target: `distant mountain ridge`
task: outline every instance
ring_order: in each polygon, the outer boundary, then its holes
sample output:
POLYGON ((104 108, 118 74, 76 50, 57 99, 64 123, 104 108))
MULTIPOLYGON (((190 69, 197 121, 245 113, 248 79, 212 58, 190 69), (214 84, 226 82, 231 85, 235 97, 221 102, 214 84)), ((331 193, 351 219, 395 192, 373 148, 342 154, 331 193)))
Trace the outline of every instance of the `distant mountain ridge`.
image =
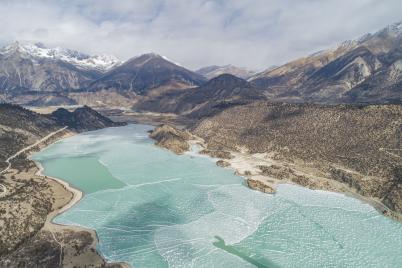
POLYGON ((141 55, 122 62, 113 56, 101 55, 92 56, 72 50, 60 48, 48 48, 39 43, 34 44, 25 42, 15 42, 0 49, 0 101, 10 102, 27 105, 41 106, 54 105, 73 105, 78 104, 127 106, 136 96, 146 94, 150 91, 156 92, 180 88, 189 88, 198 86, 205 82, 205 78, 169 60, 165 57, 152 53, 141 55))
POLYGON ((119 66, 111 70, 95 81, 89 86, 90 90, 111 89, 119 91, 132 91, 138 94, 143 94, 152 89, 163 88, 182 88, 198 86, 205 82, 205 78, 170 61, 165 57, 153 53, 149 53, 128 60, 119 66))
POLYGON ((85 56, 76 52, 65 50, 44 48, 40 45, 22 44, 16 42, 0 50, 0 93, 10 98, 22 94, 26 94, 31 91, 36 92, 61 92, 77 90, 89 84, 89 82, 100 76, 102 72, 95 68, 84 67, 78 63, 86 62, 85 56))
POLYGON ((212 65, 214 66, 209 66, 201 68, 195 71, 199 74, 202 75, 208 79, 211 79, 223 74, 230 74, 238 77, 243 79, 247 79, 254 75, 256 73, 255 72, 242 67, 238 67, 233 65, 228 65, 222 66, 212 65))
POLYGON ((167 113, 174 113, 194 117, 200 117, 212 114, 228 107, 244 104, 257 100, 265 99, 264 93, 245 80, 229 74, 223 74, 196 88, 184 90, 179 90, 165 93, 155 97, 151 96, 140 101, 134 105, 134 109, 167 113))
MULTIPOLYGON (((394 23, 372 34, 367 34, 357 39, 343 42, 338 47, 318 52, 276 67, 271 67, 264 71, 253 75, 250 71, 232 65, 222 66, 209 66, 193 72, 169 60, 165 57, 152 53, 141 55, 122 62, 112 56, 91 56, 72 50, 57 48, 47 48, 41 44, 14 43, 0 50, 0 101, 36 106, 88 104, 92 106, 113 107, 130 107, 137 102, 154 101, 158 98, 166 101, 167 96, 174 97, 177 93, 168 93, 195 88, 200 88, 209 80, 224 74, 229 74, 247 79, 253 89, 259 89, 263 96, 274 102, 303 103, 301 102, 332 104, 345 103, 402 103, 402 23, 394 23)), ((223 101, 212 98, 210 102, 223 101)), ((218 97, 212 94, 211 98, 218 97)))
POLYGON ((21 42, 17 41, 4 47, 0 50, 0 55, 6 56, 11 54, 18 53, 23 57, 37 59, 48 59, 59 60, 68 63, 72 64, 78 68, 85 69, 97 70, 103 72, 108 70, 122 63, 118 58, 112 55, 95 55, 91 56, 74 50, 66 49, 60 47, 50 48, 41 43, 37 43, 21 42))

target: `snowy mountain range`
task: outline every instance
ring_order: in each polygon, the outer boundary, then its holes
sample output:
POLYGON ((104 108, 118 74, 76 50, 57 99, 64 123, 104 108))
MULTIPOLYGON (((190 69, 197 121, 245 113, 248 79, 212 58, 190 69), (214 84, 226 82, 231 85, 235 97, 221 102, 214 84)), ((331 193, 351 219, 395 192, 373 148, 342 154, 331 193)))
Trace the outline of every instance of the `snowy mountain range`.
POLYGON ((92 104, 107 103, 111 105, 129 105, 133 97, 140 95, 146 95, 150 90, 155 94, 159 91, 197 86, 205 82, 205 78, 169 60, 165 57, 152 53, 136 56, 124 62, 111 55, 88 55, 74 50, 57 47, 49 48, 40 43, 15 42, 0 49, 0 101, 11 102, 28 105, 70 105, 83 102, 92 104))
POLYGON ((50 48, 41 43, 37 43, 21 42, 16 41, 11 44, 4 47, 0 50, 0 54, 3 56, 11 55, 17 53, 18 53, 23 57, 33 59, 49 59, 58 60, 72 64, 78 68, 85 69, 92 69, 104 72, 110 70, 110 69, 119 65, 122 63, 118 58, 112 55, 108 55, 104 54, 100 55, 95 55, 91 56, 74 50, 66 49, 60 47, 50 48))
MULTIPOLYGON (((248 70, 231 65, 206 67, 194 72, 185 68, 162 56, 152 53, 142 55, 123 61, 108 55, 89 55, 76 51, 58 47, 50 49, 39 43, 15 42, 0 49, 0 101, 5 101, 28 105, 71 104, 108 105, 117 106, 121 105, 132 106, 133 100, 146 99, 157 103, 160 98, 166 100, 174 95, 169 95, 172 90, 185 90, 200 87, 209 79, 228 73, 248 80, 250 88, 257 88, 272 101, 291 102, 342 103, 402 103, 402 23, 395 23, 371 34, 367 34, 359 38, 341 43, 335 48, 321 51, 276 67, 271 68, 254 75, 248 70)), ((227 78, 216 80, 227 82, 214 84, 216 90, 226 89, 230 76, 224 76, 227 78)), ((169 101, 176 102, 175 98, 169 101)))

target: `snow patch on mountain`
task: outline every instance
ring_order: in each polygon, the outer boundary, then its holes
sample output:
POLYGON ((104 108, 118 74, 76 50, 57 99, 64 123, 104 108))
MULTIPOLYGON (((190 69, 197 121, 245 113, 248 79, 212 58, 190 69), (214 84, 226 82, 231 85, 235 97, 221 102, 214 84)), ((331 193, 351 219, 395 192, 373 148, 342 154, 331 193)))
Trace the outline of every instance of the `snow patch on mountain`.
POLYGON ((112 55, 108 55, 104 54, 100 55, 88 55, 74 50, 66 49, 60 47, 52 48, 48 48, 41 43, 15 42, 11 44, 0 49, 0 55, 9 55, 15 53, 19 53, 21 56, 34 59, 52 59, 59 60, 70 63, 79 68, 84 69, 95 69, 101 71, 106 71, 122 63, 119 59, 112 55))
POLYGON ((161 56, 164 60, 168 61, 178 66, 182 67, 184 66, 179 63, 174 61, 173 61, 167 57, 165 56, 161 56))
POLYGON ((393 24, 388 27, 389 31, 390 32, 397 36, 402 36, 402 22, 398 22, 398 23, 393 24))

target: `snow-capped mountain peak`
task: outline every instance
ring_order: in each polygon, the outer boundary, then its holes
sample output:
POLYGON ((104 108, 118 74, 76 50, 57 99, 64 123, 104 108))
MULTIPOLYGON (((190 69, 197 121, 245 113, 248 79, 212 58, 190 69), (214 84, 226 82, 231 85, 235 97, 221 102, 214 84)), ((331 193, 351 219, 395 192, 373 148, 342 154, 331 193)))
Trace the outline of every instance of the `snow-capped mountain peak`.
POLYGON ((389 26, 388 27, 389 32, 395 34, 393 35, 402 36, 402 22, 398 22, 398 23, 393 24, 389 26))
POLYGON ((51 48, 47 48, 44 44, 40 43, 36 43, 22 42, 16 41, 11 44, 4 47, 0 50, 0 55, 8 55, 12 54, 17 53, 24 57, 36 59, 45 59, 43 58, 59 60, 70 63, 79 68, 84 69, 95 69, 101 71, 106 71, 112 68, 121 64, 121 61, 114 56, 110 55, 95 55, 91 56, 74 50, 66 49, 59 47, 51 48))

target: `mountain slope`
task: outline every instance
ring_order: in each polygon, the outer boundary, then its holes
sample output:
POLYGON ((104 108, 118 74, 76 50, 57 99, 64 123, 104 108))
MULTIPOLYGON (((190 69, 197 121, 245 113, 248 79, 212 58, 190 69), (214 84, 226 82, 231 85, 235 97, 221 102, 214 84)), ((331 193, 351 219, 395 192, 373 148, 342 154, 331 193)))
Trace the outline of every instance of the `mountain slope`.
POLYGON ((102 72, 107 70, 119 63, 113 57, 99 56, 90 56, 71 50, 64 50, 60 48, 49 49, 40 44, 24 44, 16 42, 3 48, 0 52, 0 94, 4 95, 6 99, 11 99, 16 96, 35 93, 52 92, 64 92, 63 93, 80 89, 86 86, 95 79, 101 76, 102 72))
POLYGON ((220 66, 212 65, 214 66, 203 67, 195 72, 205 77, 209 80, 223 74, 230 74, 238 77, 243 79, 247 79, 251 77, 251 76, 255 74, 256 73, 245 68, 235 66, 231 65, 220 66))
POLYGON ((353 88, 344 95, 343 101, 353 103, 357 101, 362 102, 375 103, 385 101, 391 103, 400 103, 402 98, 401 96, 402 92, 402 48, 397 48, 380 57, 383 67, 381 68, 361 83, 353 88))
POLYGON ((103 75, 103 76, 90 85, 90 90, 95 91, 105 89, 110 90, 134 92, 142 96, 151 90, 158 90, 181 88, 185 88, 197 86, 205 82, 205 78, 182 67, 172 62, 161 56, 152 53, 150 54, 145 54, 141 56, 133 58, 103 75))
POLYGON ((399 50, 402 44, 402 23, 397 23, 389 26, 373 34, 369 34, 357 40, 344 42, 338 48, 320 52, 304 58, 296 60, 279 67, 265 71, 252 77, 249 81, 265 91, 276 101, 333 103, 354 102, 385 103, 391 102, 402 103, 400 67, 402 56, 399 50))
POLYGON ((249 170, 253 170, 253 175, 265 175, 272 179, 278 179, 279 183, 291 182, 312 188, 327 189, 334 191, 348 192, 352 189, 364 196, 373 198, 380 201, 402 217, 402 135, 402 105, 328 105, 306 104, 287 104, 263 102, 254 102, 246 105, 229 108, 220 113, 197 122, 196 126, 192 129, 192 133, 203 138, 208 145, 208 150, 221 151, 248 152, 242 161, 255 158, 258 162, 250 164, 249 170))
POLYGON ((251 101, 265 98, 261 91, 257 89, 245 80, 242 79, 229 74, 224 74, 212 79, 205 84, 199 87, 190 89, 170 92, 154 97, 146 98, 135 105, 134 108, 138 110, 153 111, 169 113, 174 113, 196 117, 205 116, 219 111, 227 107, 247 103, 251 101))
POLYGON ((2 103, 0 106, 0 132, 1 136, 0 145, 0 168, 4 160, 13 153, 20 150, 21 148, 46 135, 51 132, 66 126, 71 130, 79 132, 98 129, 108 127, 119 126, 123 123, 116 123, 87 106, 75 109, 72 113, 65 109, 61 108, 48 115, 44 115, 36 113, 30 110, 17 105, 2 103))

